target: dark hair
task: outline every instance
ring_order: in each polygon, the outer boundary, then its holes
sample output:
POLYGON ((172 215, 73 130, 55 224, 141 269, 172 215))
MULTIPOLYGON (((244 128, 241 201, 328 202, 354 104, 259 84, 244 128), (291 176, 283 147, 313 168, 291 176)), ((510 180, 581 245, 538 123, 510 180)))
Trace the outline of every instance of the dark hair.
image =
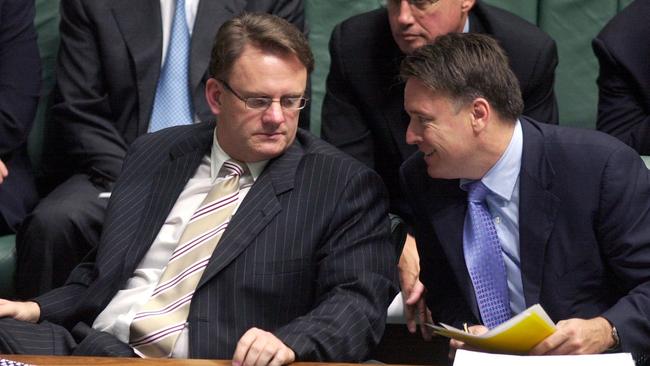
POLYGON ((417 78, 433 91, 442 93, 456 101, 458 107, 467 104, 479 97, 485 98, 496 112, 503 118, 514 121, 523 112, 523 103, 519 83, 511 69, 504 51, 492 37, 483 34, 469 33, 450 33, 437 38, 433 44, 421 47, 408 56, 402 61, 400 76, 404 81, 412 77, 417 78))
POLYGON ((210 67, 211 76, 220 79, 227 80, 232 67, 243 52, 245 46, 249 44, 268 52, 284 54, 295 54, 299 60, 305 67, 308 73, 312 73, 314 66, 314 59, 306 38, 300 30, 290 23, 283 19, 273 15, 262 13, 244 13, 225 22, 220 28, 215 38, 211 54, 210 67))

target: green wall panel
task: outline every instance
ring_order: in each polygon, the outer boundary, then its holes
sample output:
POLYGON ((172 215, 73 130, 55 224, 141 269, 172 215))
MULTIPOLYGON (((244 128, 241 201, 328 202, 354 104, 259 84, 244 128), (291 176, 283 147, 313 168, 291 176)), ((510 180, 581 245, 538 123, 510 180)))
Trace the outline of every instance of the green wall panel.
POLYGON ((521 1, 509 0, 483 0, 488 4, 496 6, 509 11, 516 14, 534 24, 537 24, 538 16, 538 9, 540 0, 525 0, 521 1))
POLYGON ((59 0, 36 0, 36 9, 35 24, 38 35, 38 44, 42 65, 42 84, 39 103, 33 127, 30 133, 29 144, 30 157, 37 176, 42 175, 42 169, 41 165, 44 130, 44 125, 49 113, 50 101, 51 92, 55 82, 54 69, 58 50, 59 38, 58 25, 59 27, 59 0))
POLYGON ((320 136, 321 106, 325 91, 325 82, 329 69, 329 65, 330 61, 329 56, 328 45, 331 32, 335 25, 348 18, 356 14, 362 13, 376 8, 380 6, 380 1, 376 0, 356 0, 352 1, 344 0, 332 0, 328 1, 318 0, 306 0, 306 14, 310 30, 309 37, 310 44, 316 60, 316 64, 315 69, 312 75, 312 85, 310 130, 320 136))

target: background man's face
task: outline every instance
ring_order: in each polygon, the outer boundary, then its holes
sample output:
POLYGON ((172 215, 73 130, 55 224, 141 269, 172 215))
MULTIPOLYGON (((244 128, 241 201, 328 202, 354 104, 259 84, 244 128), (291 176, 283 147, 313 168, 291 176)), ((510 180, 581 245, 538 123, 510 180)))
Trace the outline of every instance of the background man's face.
POLYGON ((410 120, 406 135, 407 143, 418 146, 419 150, 424 154, 424 159, 427 165, 427 174, 433 178, 451 179, 460 178, 468 178, 472 176, 469 171, 475 158, 476 137, 471 126, 472 120, 471 107, 457 107, 450 98, 434 93, 420 80, 413 78, 409 78, 406 84, 404 102, 405 109, 409 116, 410 120))
POLYGON ((474 4, 474 0, 441 0, 424 6, 412 5, 406 0, 387 0, 387 6, 389 21, 393 37, 402 52, 409 54, 416 49, 432 42, 440 35, 462 31, 469 11, 474 4))
POLYGON ((244 162, 252 162, 274 158, 282 154, 294 141, 298 124, 299 110, 282 109, 279 102, 280 98, 288 96, 299 97, 303 95, 306 86, 307 72, 305 67, 296 56, 266 52, 247 44, 242 54, 232 67, 228 80, 225 80, 235 92, 244 98, 251 97, 268 97, 277 100, 266 110, 247 109, 244 102, 227 89, 219 82, 213 79, 208 80, 206 95, 213 111, 218 117, 216 136, 221 147, 229 156, 244 162))

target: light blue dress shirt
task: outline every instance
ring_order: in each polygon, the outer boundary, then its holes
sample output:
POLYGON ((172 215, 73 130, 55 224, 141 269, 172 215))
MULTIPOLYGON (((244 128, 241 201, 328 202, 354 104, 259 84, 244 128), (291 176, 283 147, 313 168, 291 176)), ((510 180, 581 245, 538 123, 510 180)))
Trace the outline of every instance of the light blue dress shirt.
MULTIPOLYGON (((519 175, 521 167, 521 161, 523 146, 523 136, 520 121, 517 120, 511 140, 506 150, 497 162, 484 176, 480 181, 491 191, 486 198, 486 202, 494 223, 500 242, 507 275, 510 305, 514 315, 526 310, 521 273, 519 236, 519 175)), ((463 242, 467 238, 470 225, 468 223, 469 215, 466 215, 463 233, 463 242)), ((465 185, 472 181, 461 178, 461 188, 465 189, 465 185)))

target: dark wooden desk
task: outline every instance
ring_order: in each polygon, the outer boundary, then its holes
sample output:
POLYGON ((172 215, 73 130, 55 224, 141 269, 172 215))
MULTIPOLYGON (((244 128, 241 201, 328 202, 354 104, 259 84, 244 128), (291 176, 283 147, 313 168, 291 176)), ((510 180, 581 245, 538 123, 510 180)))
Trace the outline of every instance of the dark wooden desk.
MULTIPOLYGON (((36 365, 68 365, 72 366, 81 365, 85 365, 108 366, 113 365, 136 366, 150 365, 185 366, 231 366, 230 360, 167 359, 150 359, 128 358, 94 357, 62 356, 38 356, 16 355, 0 355, 0 358, 36 365)), ((345 366, 359 366, 359 364, 331 363, 298 362, 291 365, 294 366, 332 366, 336 365, 345 366)))

